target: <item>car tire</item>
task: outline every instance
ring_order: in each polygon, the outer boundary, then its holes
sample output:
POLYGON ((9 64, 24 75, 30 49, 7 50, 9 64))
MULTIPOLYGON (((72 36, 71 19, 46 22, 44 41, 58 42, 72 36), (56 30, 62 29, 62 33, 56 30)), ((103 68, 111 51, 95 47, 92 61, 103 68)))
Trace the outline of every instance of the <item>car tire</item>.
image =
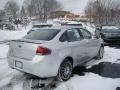
POLYGON ((97 58, 95 59, 99 60, 103 58, 104 54, 104 46, 101 46, 97 55, 97 58))
POLYGON ((69 80, 72 74, 73 68, 72 62, 70 60, 66 59, 61 63, 58 73, 57 78, 59 81, 65 81, 69 80))

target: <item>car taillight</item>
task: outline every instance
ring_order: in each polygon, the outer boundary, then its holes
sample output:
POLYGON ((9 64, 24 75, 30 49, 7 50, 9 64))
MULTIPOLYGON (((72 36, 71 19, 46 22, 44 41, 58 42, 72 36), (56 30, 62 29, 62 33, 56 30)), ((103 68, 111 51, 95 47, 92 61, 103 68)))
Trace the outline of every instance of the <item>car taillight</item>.
POLYGON ((47 55, 51 54, 51 50, 47 48, 40 46, 39 46, 36 51, 36 54, 41 55, 47 55))

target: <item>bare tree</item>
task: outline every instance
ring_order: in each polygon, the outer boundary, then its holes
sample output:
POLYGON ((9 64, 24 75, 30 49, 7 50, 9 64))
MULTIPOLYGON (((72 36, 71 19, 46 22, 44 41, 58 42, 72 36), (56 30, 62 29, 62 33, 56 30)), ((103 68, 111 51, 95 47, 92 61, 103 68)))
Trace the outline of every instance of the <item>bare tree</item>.
POLYGON ((5 5, 5 7, 4 8, 7 14, 10 15, 11 15, 15 20, 17 16, 17 12, 19 11, 19 5, 14 1, 8 1, 5 5))
POLYGON ((86 15, 89 20, 91 20, 96 24, 118 24, 118 23, 120 20, 119 12, 120 10, 120 2, 117 0, 97 0, 95 1, 90 1, 86 7, 85 10, 86 15))
POLYGON ((5 17, 5 11, 4 10, 0 10, 0 21, 2 21, 5 17))
POLYGON ((22 18, 26 17, 26 11, 24 6, 22 6, 21 11, 20 13, 22 18))
MULTIPOLYGON (((31 0, 29 4, 27 3, 26 5, 27 9, 26 9, 29 16, 32 17, 32 16, 37 17, 41 20, 41 19, 46 21, 49 17, 51 12, 54 11, 63 9, 61 8, 61 4, 56 0, 31 0)), ((24 1, 26 2, 28 0, 24 1)))

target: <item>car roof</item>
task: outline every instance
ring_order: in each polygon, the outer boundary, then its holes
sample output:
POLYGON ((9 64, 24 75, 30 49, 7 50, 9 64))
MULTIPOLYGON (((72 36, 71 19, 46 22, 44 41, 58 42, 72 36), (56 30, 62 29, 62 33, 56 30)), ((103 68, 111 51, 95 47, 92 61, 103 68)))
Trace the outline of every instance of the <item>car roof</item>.
MULTIPOLYGON (((37 29, 34 31, 38 30, 42 30, 40 29, 45 30, 61 30, 61 32, 64 32, 69 29, 76 28, 85 28, 81 26, 82 27, 78 26, 53 26, 51 27, 46 27, 37 29)), ((30 30, 33 31, 35 30, 30 30)))
POLYGON ((81 26, 54 26, 50 27, 46 27, 41 29, 53 29, 60 30, 64 30, 74 28, 84 28, 81 26))

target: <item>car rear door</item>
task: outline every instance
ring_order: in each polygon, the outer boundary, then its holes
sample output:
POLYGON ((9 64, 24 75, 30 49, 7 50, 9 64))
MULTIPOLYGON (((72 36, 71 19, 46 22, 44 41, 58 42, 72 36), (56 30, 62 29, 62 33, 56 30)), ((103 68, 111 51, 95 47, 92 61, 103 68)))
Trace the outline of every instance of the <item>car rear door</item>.
POLYGON ((92 58, 97 55, 99 47, 100 47, 100 42, 97 38, 93 38, 91 33, 87 30, 82 28, 80 28, 80 30, 82 34, 83 35, 85 40, 86 40, 85 49, 85 53, 88 58, 88 60, 92 58))
POLYGON ((69 29, 68 31, 67 29, 68 42, 69 40, 68 45, 69 43, 69 48, 73 49, 72 50, 72 56, 74 59, 76 65, 78 65, 84 61, 80 60, 84 57, 85 57, 85 46, 84 48, 85 41, 83 40, 83 36, 80 34, 78 29, 69 29))

